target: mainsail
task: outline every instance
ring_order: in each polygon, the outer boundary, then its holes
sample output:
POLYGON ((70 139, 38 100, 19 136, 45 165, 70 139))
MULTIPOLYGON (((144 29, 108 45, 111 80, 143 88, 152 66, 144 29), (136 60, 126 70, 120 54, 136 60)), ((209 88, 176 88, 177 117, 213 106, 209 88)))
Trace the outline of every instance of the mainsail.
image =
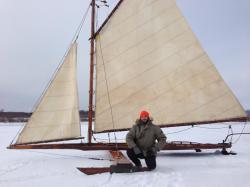
POLYGON ((16 144, 32 143, 39 142, 54 140, 66 139, 75 138, 80 136, 80 127, 79 112, 78 101, 77 84, 76 71, 77 49, 77 44, 75 41, 71 46, 63 62, 56 73, 54 78, 46 91, 40 101, 28 122, 20 134, 17 140, 16 144))
POLYGON ((101 28, 96 37, 96 69, 95 132, 109 131, 130 128, 136 118, 141 110, 148 110, 154 118, 157 125, 166 125, 192 123, 204 121, 214 121, 235 118, 247 116, 242 107, 219 74, 206 53, 202 48, 188 24, 178 8, 176 4, 175 0, 123 0, 105 25, 101 28))

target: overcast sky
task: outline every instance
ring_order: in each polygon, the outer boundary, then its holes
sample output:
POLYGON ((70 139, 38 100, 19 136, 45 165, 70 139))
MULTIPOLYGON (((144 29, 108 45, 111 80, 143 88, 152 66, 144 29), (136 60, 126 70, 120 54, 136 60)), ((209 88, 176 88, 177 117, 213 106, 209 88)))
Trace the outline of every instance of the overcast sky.
MULTIPOLYGON (((68 47, 77 27, 81 21, 82 17, 88 6, 90 0, 0 0, 0 23, 1 25, 0 34, 0 109, 7 111, 31 111, 33 107, 59 63, 65 51, 68 47)), ((250 109, 250 30, 250 0, 178 0, 176 1, 200 42, 225 80, 245 109, 250 109)), ((78 75, 80 103, 81 109, 87 109, 88 101, 89 51, 89 21, 86 21, 79 39, 78 60, 78 75)), ((99 26, 111 9, 117 2, 117 0, 109 0, 110 9, 105 8, 99 9, 99 26)))

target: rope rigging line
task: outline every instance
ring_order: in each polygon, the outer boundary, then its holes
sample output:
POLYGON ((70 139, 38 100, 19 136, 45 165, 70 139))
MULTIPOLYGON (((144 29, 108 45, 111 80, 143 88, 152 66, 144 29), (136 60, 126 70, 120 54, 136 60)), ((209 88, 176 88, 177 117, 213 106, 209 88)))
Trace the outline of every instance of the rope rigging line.
POLYGON ((242 134, 243 135, 250 135, 250 133, 232 133, 234 134, 230 134, 225 138, 226 139, 222 141, 226 142, 228 138, 228 137, 236 135, 240 135, 237 139, 236 141, 232 142, 232 144, 236 144, 239 140, 242 134))
POLYGON ((199 126, 195 126, 193 127, 204 129, 216 130, 223 129, 227 129, 230 127, 203 127, 199 126))
POLYGON ((115 138, 115 142, 116 148, 118 151, 118 147, 115 127, 113 112, 113 110, 111 104, 109 91, 109 87, 107 78, 106 67, 104 61, 103 52, 102 54, 101 38, 99 34, 99 41, 100 53, 102 60, 103 67, 105 76, 104 75, 105 79, 107 92, 109 105, 110 107, 111 116, 113 128, 113 133, 115 138))
POLYGON ((230 125, 227 127, 201 127, 196 125, 192 125, 192 126, 185 129, 169 133, 166 133, 166 135, 173 134, 181 133, 182 132, 187 131, 193 128, 198 128, 205 129, 214 130, 227 129, 227 128, 230 129, 231 127, 231 125, 230 125))
MULTIPOLYGON (((93 138, 95 141, 100 140, 108 141, 110 144, 112 140, 115 140, 116 139, 112 139, 110 137, 106 138, 98 138, 93 135, 93 138)), ((116 141, 117 140, 121 141, 125 139, 118 138, 120 139, 118 139, 117 137, 116 141)))
MULTIPOLYGON (((30 152, 41 154, 56 156, 60 156, 65 158, 69 157, 76 158, 82 158, 94 160, 100 160, 115 161, 112 159, 99 158, 95 157, 86 157, 82 156, 70 155, 63 154, 53 153, 49 153, 38 151, 25 150, 23 151, 30 152)), ((61 158, 56 158, 59 159, 61 158)))
POLYGON ((81 21, 79 25, 73 38, 72 41, 75 41, 77 40, 81 31, 87 17, 90 7, 91 7, 91 3, 89 3, 89 5, 83 16, 81 21), (75 37, 75 40, 74 39, 75 37))
MULTIPOLYGON (((227 136, 226 137, 224 141, 223 139, 224 144, 230 137, 229 143, 234 144, 236 144, 239 140, 242 134, 243 135, 250 135, 250 133, 243 133, 244 130, 246 126, 247 122, 245 122, 243 129, 242 128, 241 133, 234 133, 233 130, 232 125, 228 125, 228 127, 221 127, 215 128, 203 127, 204 129, 213 130, 219 130, 228 128, 227 136), (233 142, 233 136, 236 135, 241 135, 237 138, 238 139, 233 142)), ((187 131, 193 128, 201 128, 198 126, 192 125, 192 126, 185 129, 168 133, 165 133, 165 135, 176 134, 187 131)), ((94 140, 98 143, 106 143, 106 141, 109 141, 110 144, 110 141, 115 140, 115 139, 110 139, 110 137, 108 138, 98 138, 93 135, 94 140), (102 141, 97 141, 100 140, 102 141)), ((116 142, 117 140, 121 141, 125 139, 116 139, 116 142)))
POLYGON ((193 128, 200 128, 212 130, 217 130, 229 128, 228 129, 227 135, 226 138, 221 142, 225 143, 229 138, 230 137, 229 143, 232 144, 236 144, 240 139, 242 135, 250 135, 250 133, 244 133, 245 128, 247 124, 247 122, 245 122, 243 127, 240 133, 234 133, 233 130, 232 125, 228 125, 228 127, 217 127, 219 128, 202 127, 191 125, 193 126, 182 130, 169 133, 166 133, 166 135, 173 134, 181 133, 182 132, 187 131, 193 128), (233 143, 233 136, 236 136, 234 135, 239 135, 239 136, 233 143))
MULTIPOLYGON (((111 143, 113 142, 107 142, 108 139, 106 138, 98 138, 93 135, 93 138, 96 143, 102 143, 108 145, 111 143), (98 139, 100 140, 102 141, 98 141, 98 139)), ((117 139, 116 140, 120 140, 121 141, 126 139, 117 139)), ((112 139, 114 140, 116 139, 114 139, 112 139)))
POLYGON ((245 122, 243 127, 240 133, 234 133, 232 129, 231 128, 231 133, 228 133, 228 134, 224 140, 223 139, 223 143, 227 142, 227 141, 230 136, 230 141, 228 141, 232 144, 236 144, 240 139, 242 135, 250 135, 250 133, 246 132, 248 133, 244 133, 245 128, 247 124, 247 122, 245 122), (234 135, 239 135, 239 136, 233 143, 233 136, 236 136, 234 135))
MULTIPOLYGON (((176 134, 187 131, 193 128, 200 128, 202 127, 192 125, 192 126, 182 130, 172 132, 168 133, 165 133, 165 135, 176 134)), ((229 135, 230 134, 230 130, 231 128, 231 133, 233 133, 231 126, 230 124, 228 127, 221 127, 215 128, 203 127, 204 129, 215 130, 224 129, 228 128, 229 129, 227 134, 229 135)), ((94 137, 94 134, 93 137, 96 141, 97 139, 102 140, 108 140, 110 144, 110 141, 115 140, 115 139, 110 139, 110 137, 108 138, 100 138, 94 137)), ((118 140, 120 141, 123 140, 125 139, 117 139, 118 140)))
POLYGON ((193 126, 191 127, 189 127, 185 129, 173 132, 169 133, 166 133, 166 135, 173 134, 181 133, 182 132, 187 131, 193 128, 193 126))
POLYGON ((232 143, 235 144, 240 140, 241 136, 243 133, 247 124, 247 123, 246 121, 241 131, 240 136, 232 143))
MULTIPOLYGON (((244 127, 242 129, 241 133, 238 133, 239 137, 233 142, 232 143, 232 144, 236 144, 240 139, 242 135, 248 135, 246 134, 250 135, 250 133, 244 133, 245 128, 247 124, 247 122, 245 122, 244 127)), ((233 138, 233 135, 237 135, 237 133, 235 133, 231 135, 233 138)))
MULTIPOLYGON (((97 6, 96 13, 96 17, 97 19, 95 19, 96 23, 94 24, 96 24, 96 28, 99 28, 99 24, 98 20, 100 20, 98 18, 99 14, 98 15, 100 6, 101 5, 97 6)), ((110 132, 108 132, 108 139, 105 140, 108 140, 109 143, 111 143, 110 132)), ((92 137, 96 139, 94 136, 92 137)), ((106 3, 105 2, 105 4, 106 4, 106 3)), ((102 59, 103 61, 103 58, 102 59)), ((111 106, 111 105, 110 104, 110 106, 111 106)), ((93 134, 93 133, 92 132, 92 134, 93 134)), ((97 139, 98 139, 98 138, 97 137, 97 139)))

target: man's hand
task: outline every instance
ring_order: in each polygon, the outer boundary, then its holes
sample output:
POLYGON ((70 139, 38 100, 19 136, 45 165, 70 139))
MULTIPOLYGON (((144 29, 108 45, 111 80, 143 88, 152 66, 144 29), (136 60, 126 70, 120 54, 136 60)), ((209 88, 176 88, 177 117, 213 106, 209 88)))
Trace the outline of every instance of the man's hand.
POLYGON ((134 146, 136 147, 133 147, 133 150, 136 155, 140 155, 138 154, 142 153, 138 146, 134 146))

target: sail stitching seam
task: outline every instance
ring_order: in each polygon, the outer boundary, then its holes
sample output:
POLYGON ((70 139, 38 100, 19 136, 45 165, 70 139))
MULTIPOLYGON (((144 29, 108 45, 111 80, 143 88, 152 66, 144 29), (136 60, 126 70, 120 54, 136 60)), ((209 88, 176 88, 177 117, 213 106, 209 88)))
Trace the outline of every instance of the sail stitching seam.
MULTIPOLYGON (((129 34, 135 32, 139 29, 141 28, 152 21, 153 20, 161 16, 163 15, 161 14, 165 14, 167 10, 165 10, 161 12, 153 17, 152 17, 145 22, 141 24, 137 25, 136 26, 136 27, 125 33, 122 33, 122 35, 120 35, 119 39, 122 39, 129 34)), ((161 28, 156 32, 154 33, 157 33, 163 30, 168 27, 177 22, 183 18, 183 16, 179 15, 181 16, 177 18, 170 22, 170 24, 168 23, 161 28)), ((114 44, 119 40, 112 40, 112 41, 103 46, 103 49, 108 47, 113 44, 114 44)), ((151 34, 150 36, 152 36, 151 34)))
MULTIPOLYGON (((211 85, 220 80, 216 80, 212 82, 204 87, 198 90, 201 90, 207 88, 205 87, 211 85)), ((125 117, 120 117, 122 118, 119 118, 115 121, 118 121, 124 118, 125 117)), ((216 97, 214 100, 210 100, 212 101, 208 103, 210 103, 217 99, 216 97)), ((181 86, 179 85, 181 84, 177 85, 177 86, 181 86)), ((227 93, 223 95, 229 94, 227 93)), ((182 100, 178 100, 179 102, 182 100)), ((197 76, 198 74, 194 75, 197 76)), ((201 73, 203 72, 198 73, 200 74, 201 73)), ((184 82, 183 80, 182 84, 184 82)), ((165 94, 165 93, 166 92, 162 93, 165 94)), ((105 113, 107 111, 106 109, 105 113)), ((185 79, 185 81, 186 81, 186 80, 185 79)), ((159 96, 158 95, 158 97, 159 97, 159 96)), ((157 100, 157 97, 156 98, 157 100)), ((206 104, 207 104, 207 103, 206 102, 206 104)), ((141 106, 142 106, 142 105, 141 104, 141 106)), ((202 104, 202 106, 203 106, 203 105, 202 104)), ((139 106, 138 105, 138 107, 139 107, 139 106)), ((201 107, 201 106, 200 105, 200 107, 201 107)), ((126 116, 126 115, 125 114, 125 116, 126 116)))
MULTIPOLYGON (((187 48, 188 48, 194 45, 196 43, 192 43, 190 44, 185 48, 179 49, 182 51, 177 51, 170 55, 162 59, 158 62, 155 64, 154 64, 148 68, 144 71, 138 74, 132 78, 128 79, 127 81, 116 87, 109 91, 113 91, 126 84, 132 80, 135 79, 147 71, 153 68, 157 68, 158 65, 160 65, 168 59, 174 57, 175 55, 179 55, 179 53, 187 48)), ((184 63, 186 63, 191 62, 198 59, 203 56, 204 56, 204 54, 206 53, 202 52, 203 53, 184 63)), ((105 81, 99 81, 98 84, 101 84, 105 81)), ((104 94, 100 96, 100 98, 105 96, 107 94, 104 94)), ((115 76, 114 75, 116 74, 113 74, 113 75, 108 78, 115 76)), ((132 64, 131 62, 130 64, 132 64)))
MULTIPOLYGON (((156 48, 143 55, 129 63, 124 65, 125 66, 121 68, 121 70, 114 73, 109 76, 108 78, 112 78, 113 77, 125 68, 126 68, 130 65, 135 64, 139 61, 146 57, 147 56, 155 52, 159 49, 166 45, 170 44, 168 43, 170 42, 181 36, 188 31, 188 29, 179 34, 168 40, 167 39, 167 43, 163 44, 165 45, 158 47, 160 48, 156 48)), ((176 51, 172 54, 171 54, 163 59, 162 59, 157 63, 158 65, 161 64, 165 60, 172 57, 177 54, 181 52, 180 51, 176 51)), ((180 49, 181 51, 192 46, 198 42, 194 42, 194 43, 189 44, 186 46, 180 49)), ((102 80, 97 82, 99 83, 99 84, 105 81, 106 80, 102 80)), ((105 62, 106 66, 108 64, 110 64, 105 62)), ((151 67, 153 67, 152 65, 151 67)))
MULTIPOLYGON (((114 104, 114 106, 119 104, 125 100, 126 99, 136 94, 141 91, 153 83, 151 82, 144 87, 140 89, 136 92, 135 92, 127 97, 123 100, 119 102, 114 104)), ((199 59, 203 59, 201 58, 204 57, 204 53, 191 60, 186 62, 185 64, 190 63, 188 62, 192 62, 199 59)), ((173 73, 172 71, 171 73, 170 73, 166 75, 164 75, 160 78, 155 81, 160 81, 165 78, 169 76, 169 75, 173 73)), ((187 79, 185 79, 185 80, 175 86, 176 87, 180 85, 185 81, 189 80, 187 79)), ((181 66, 177 68, 176 68, 174 72, 175 72, 179 69, 183 67, 181 66)), ((106 111, 106 110, 104 111, 99 113, 98 115, 99 115, 106 111)), ((197 75, 198 74, 196 74, 191 77, 191 78, 197 75)), ((148 68, 146 71, 142 72, 143 73, 149 70, 148 68)), ((107 95, 104 95, 101 97, 105 96, 107 95)), ((158 96, 160 96, 159 94, 158 96)))
MULTIPOLYGON (((179 17, 181 18, 177 18, 174 20, 169 24, 167 24, 162 28, 156 32, 151 34, 137 43, 130 46, 124 50, 122 51, 111 59, 110 59, 106 61, 105 60, 105 64, 108 64, 112 62, 112 61, 128 51, 132 49, 146 41, 152 38, 152 37, 157 35, 158 33, 163 31, 164 30, 169 28, 179 21, 183 20, 183 17, 179 17)), ((175 38, 176 38, 187 31, 191 29, 188 28, 186 29, 182 32, 183 33, 177 35, 172 38, 169 39, 165 42, 168 42, 174 39, 175 38)))

